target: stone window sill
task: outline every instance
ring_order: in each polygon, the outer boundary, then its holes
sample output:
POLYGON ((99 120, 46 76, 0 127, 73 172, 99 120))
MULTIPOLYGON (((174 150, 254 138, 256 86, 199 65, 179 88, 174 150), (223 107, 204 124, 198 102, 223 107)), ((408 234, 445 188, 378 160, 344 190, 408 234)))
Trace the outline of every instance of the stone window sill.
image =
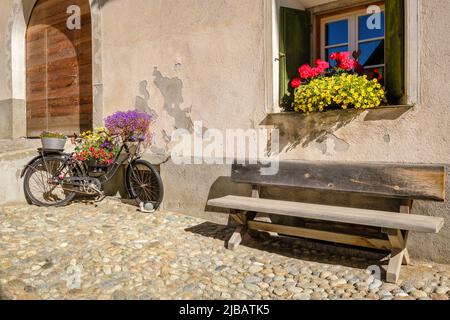
POLYGON ((284 122, 283 120, 294 119, 307 121, 320 122, 324 121, 327 122, 348 122, 359 116, 364 115, 364 121, 380 121, 385 120, 390 121, 398 119, 404 114, 413 109, 415 105, 390 105, 371 109, 358 109, 336 110, 332 110, 323 112, 311 113, 287 112, 269 113, 261 124, 263 126, 271 126, 280 124, 284 122))
POLYGON ((358 109, 338 110, 334 110, 318 113, 310 113, 310 114, 291 112, 268 114, 261 124, 261 127, 279 130, 279 149, 288 152, 297 148, 297 147, 306 148, 311 145, 315 145, 324 152, 322 148, 328 148, 324 144, 327 139, 335 139, 336 150, 340 150, 344 151, 348 150, 349 146, 345 141, 341 140, 336 136, 336 132, 356 121, 360 123, 371 122, 376 122, 397 121, 414 108, 412 105, 392 105, 374 109, 356 110, 358 109))

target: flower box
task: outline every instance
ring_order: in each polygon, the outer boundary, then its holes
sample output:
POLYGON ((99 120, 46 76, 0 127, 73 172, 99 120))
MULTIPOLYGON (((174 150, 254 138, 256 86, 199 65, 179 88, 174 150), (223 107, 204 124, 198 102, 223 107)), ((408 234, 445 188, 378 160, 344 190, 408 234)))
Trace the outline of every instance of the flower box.
POLYGON ((386 93, 381 83, 382 77, 377 68, 370 74, 359 64, 358 59, 361 53, 357 51, 353 53, 354 60, 351 56, 349 52, 338 52, 330 55, 330 61, 334 61, 335 66, 333 68, 328 62, 317 59, 314 68, 306 64, 299 68, 299 78, 292 79, 291 85, 295 90, 292 104, 289 108, 293 111, 306 113, 319 112, 323 112, 328 110, 345 109, 371 109, 379 107, 386 102, 386 93))
POLYGON ((99 162, 94 160, 90 160, 86 162, 86 165, 88 169, 89 173, 94 174, 103 174, 107 173, 108 169, 109 169, 109 165, 103 163, 99 163, 99 162))

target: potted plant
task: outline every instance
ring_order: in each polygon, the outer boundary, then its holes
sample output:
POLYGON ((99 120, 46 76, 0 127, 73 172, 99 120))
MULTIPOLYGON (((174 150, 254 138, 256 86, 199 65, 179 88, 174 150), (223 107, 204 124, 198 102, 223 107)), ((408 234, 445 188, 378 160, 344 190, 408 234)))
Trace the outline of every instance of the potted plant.
POLYGON ((335 61, 335 67, 331 67, 329 63, 320 59, 315 61, 315 67, 305 64, 299 68, 300 77, 292 80, 290 85, 295 89, 294 100, 291 108, 297 112, 309 113, 337 109, 347 109, 351 108, 360 109, 367 109, 379 107, 386 101, 386 93, 381 83, 382 77, 378 69, 376 69, 368 74, 357 60, 359 56, 358 51, 353 54, 354 60, 348 51, 339 53, 333 53, 330 57, 330 61, 335 61))
POLYGON ((41 134, 41 138, 42 148, 45 150, 54 150, 61 151, 65 149, 67 138, 66 136, 60 133, 50 132, 44 132, 41 134))

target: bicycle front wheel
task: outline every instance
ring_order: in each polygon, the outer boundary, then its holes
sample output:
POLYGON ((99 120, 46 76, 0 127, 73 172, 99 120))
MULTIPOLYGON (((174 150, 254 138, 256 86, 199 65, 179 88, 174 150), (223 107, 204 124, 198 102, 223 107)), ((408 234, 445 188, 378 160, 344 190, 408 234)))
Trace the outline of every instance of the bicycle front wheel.
POLYGON ((129 194, 138 204, 143 202, 146 203, 152 203, 155 210, 159 208, 163 200, 164 194, 164 190, 161 176, 154 166, 143 160, 137 160, 128 167, 126 175, 126 183, 129 194))
POLYGON ((55 207, 68 205, 76 196, 76 192, 72 191, 72 187, 64 183, 68 178, 78 176, 76 170, 66 165, 64 158, 57 156, 45 156, 29 166, 24 178, 24 189, 25 195, 30 201, 34 205, 46 207, 55 207))

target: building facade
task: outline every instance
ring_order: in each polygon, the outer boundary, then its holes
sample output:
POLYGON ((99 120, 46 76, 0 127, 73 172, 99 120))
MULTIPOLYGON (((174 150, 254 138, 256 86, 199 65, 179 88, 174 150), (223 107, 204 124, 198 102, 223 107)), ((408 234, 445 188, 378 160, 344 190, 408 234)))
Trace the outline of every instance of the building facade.
MULTIPOLYGON (((381 34, 363 37, 357 18, 366 15, 368 6, 376 6, 383 12, 392 6, 392 1, 340 0, 77 0, 3 0, 0 6, 0 139, 13 139, 36 136, 39 131, 61 128, 69 133, 101 125, 104 117, 116 111, 136 109, 157 114, 154 145, 146 157, 157 162, 169 156, 174 144, 171 138, 174 131, 180 128, 192 133, 199 124, 203 130, 249 129, 264 126, 280 129, 281 158, 313 161, 386 162, 445 164, 450 162, 450 67, 447 63, 450 47, 446 37, 450 30, 450 2, 446 0, 405 0, 401 7, 401 49, 389 47, 389 22, 381 34), (287 32, 292 27, 302 31, 304 37, 297 42, 298 54, 308 63, 342 46, 348 50, 372 44, 370 65, 392 74, 396 70, 402 93, 392 107, 377 110, 305 115, 281 112, 281 101, 292 67, 286 61, 292 54, 281 40, 298 37, 287 32), (286 11, 302 17, 304 26, 286 23, 286 11), (401 52, 402 69, 391 57, 393 51, 401 52), (373 53, 386 45, 383 57, 373 53), (333 29, 334 24, 343 22, 345 29, 333 29), (65 29, 70 17, 75 29, 65 29), (81 30, 75 27, 80 16, 81 30)), ((178 165, 170 161, 160 165, 167 193, 163 208, 221 221, 224 217, 206 207, 207 198, 232 193, 248 193, 248 187, 233 185, 229 180, 230 166, 225 164, 178 165)), ((415 202, 413 211, 421 214, 445 217, 447 223, 439 235, 412 235, 410 250, 413 256, 438 262, 450 262, 450 203, 429 203, 415 202)), ((264 190, 268 196, 282 193, 284 197, 303 197, 310 201, 356 205, 379 208, 393 205, 381 199, 365 199, 344 195, 296 191, 264 190)), ((20 185, 16 170, 10 175, 16 185, 20 185)))

